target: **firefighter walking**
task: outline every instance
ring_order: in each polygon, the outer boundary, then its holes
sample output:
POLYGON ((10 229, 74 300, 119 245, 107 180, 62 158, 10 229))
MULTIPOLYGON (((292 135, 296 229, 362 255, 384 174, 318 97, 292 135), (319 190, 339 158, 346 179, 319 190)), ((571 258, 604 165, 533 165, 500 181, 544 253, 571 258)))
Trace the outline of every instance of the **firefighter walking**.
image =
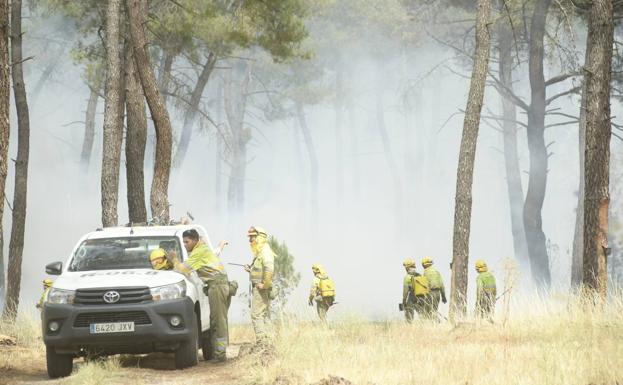
POLYGON ((333 281, 328 277, 324 268, 318 264, 314 264, 312 267, 312 271, 314 276, 308 300, 309 306, 313 306, 314 300, 316 303, 316 307, 319 318, 323 323, 327 322, 326 316, 329 309, 334 303, 335 299, 335 286, 333 281))
POLYGON ((439 305, 440 301, 445 304, 447 301, 445 293, 445 289, 441 275, 433 266, 433 262, 432 258, 427 256, 422 259, 421 264, 424 269, 423 274, 426 278, 428 282, 430 291, 428 309, 430 313, 429 315, 433 320, 440 321, 439 316, 439 305))
POLYGON ((475 264, 476 271, 478 272, 476 283, 477 283, 476 315, 479 318, 484 318, 493 323, 493 317, 495 306, 497 291, 495 278, 492 273, 488 271, 487 263, 482 260, 478 260, 475 264))

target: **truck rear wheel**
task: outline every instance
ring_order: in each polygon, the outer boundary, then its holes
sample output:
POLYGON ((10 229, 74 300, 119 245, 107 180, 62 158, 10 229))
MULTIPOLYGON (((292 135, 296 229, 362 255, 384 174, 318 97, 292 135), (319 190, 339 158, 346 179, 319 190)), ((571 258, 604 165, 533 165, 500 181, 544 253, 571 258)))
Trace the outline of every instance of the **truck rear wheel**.
POLYGON ((73 369, 73 355, 69 354, 58 354, 53 347, 46 346, 46 360, 48 376, 51 378, 56 378, 69 376, 73 369))
POLYGON ((201 346, 203 358, 206 361, 210 361, 213 357, 213 350, 210 331, 209 330, 203 333, 202 332, 201 346))
POLYGON ((191 331, 190 339, 182 342, 179 347, 175 352, 175 365, 176 369, 183 369, 195 366, 198 364, 198 344, 199 338, 197 330, 197 321, 195 317, 193 321, 189 328, 191 331))

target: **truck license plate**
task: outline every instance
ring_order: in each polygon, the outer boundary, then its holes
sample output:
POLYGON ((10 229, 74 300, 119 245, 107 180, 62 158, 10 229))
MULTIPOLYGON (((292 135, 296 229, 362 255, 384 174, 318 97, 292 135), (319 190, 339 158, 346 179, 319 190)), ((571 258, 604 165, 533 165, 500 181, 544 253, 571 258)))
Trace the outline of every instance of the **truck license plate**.
POLYGON ((133 332, 134 332, 134 322, 119 322, 115 323, 102 323, 90 324, 90 334, 107 333, 133 332))

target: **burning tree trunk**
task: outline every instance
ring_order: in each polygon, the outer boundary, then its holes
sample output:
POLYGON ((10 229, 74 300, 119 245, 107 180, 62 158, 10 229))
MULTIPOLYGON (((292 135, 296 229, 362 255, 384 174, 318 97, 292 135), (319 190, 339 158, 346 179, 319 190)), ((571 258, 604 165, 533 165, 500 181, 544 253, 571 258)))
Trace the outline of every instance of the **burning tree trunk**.
MULTIPOLYGON (((7 173, 8 150, 9 144, 10 122, 10 95, 9 68, 10 68, 8 48, 9 26, 9 9, 7 0, 0 0, 0 203, 0 231, 4 229, 1 223, 3 218, 5 194, 5 188, 7 173)), ((4 275, 0 281, 4 282, 4 275)), ((0 262, 3 262, 1 258, 0 262)))
POLYGON ((15 171, 15 179, 11 235, 9 247, 9 255, 6 303, 3 314, 4 318, 14 322, 18 309, 22 270, 22 262, 26 213, 30 130, 29 125, 29 114, 25 88, 23 71, 21 14, 22 8, 22 0, 13 0, 11 7, 11 54, 13 87, 18 121, 18 148, 15 171))
POLYGON ((608 0, 593 0, 590 4, 587 43, 587 60, 585 64, 586 100, 585 171, 583 267, 583 282, 585 288, 594 292, 605 299, 607 285, 608 225, 609 191, 609 166, 611 127, 610 116, 610 88, 613 41, 613 2, 608 0))
MULTIPOLYGON (((517 146, 517 114, 515 104, 503 96, 502 100, 503 116, 503 140, 506 176, 510 210, 511 224, 515 257, 522 262, 528 260, 528 251, 522 215, 524 202, 517 146)), ((500 22, 498 31, 499 45, 499 71, 500 81, 504 87, 512 91, 513 86, 512 79, 512 67, 513 63, 512 52, 513 40, 511 28, 506 22, 500 22)))
POLYGON ((95 135, 95 120, 99 95, 101 87, 100 81, 98 78, 93 85, 89 85, 90 92, 85 115, 85 131, 81 154, 81 163, 83 171, 87 172, 88 170, 92 154, 95 135))
POLYGON ((152 216, 163 222, 169 222, 168 188, 171 164, 172 146, 172 130, 170 120, 162 96, 159 92, 146 48, 147 44, 144 29, 144 22, 146 11, 144 0, 127 0, 127 5, 130 24, 130 31, 134 54, 134 58, 140 78, 141 83, 154 124, 156 132, 156 150, 154 168, 154 174, 152 182, 150 199, 152 216))
POLYGON ((544 52, 543 40, 547 15, 551 0, 543 0, 536 3, 532 19, 530 31, 529 66, 529 77, 531 89, 531 103, 528 110, 528 126, 527 133, 530 158, 530 166, 528 187, 523 212, 523 218, 530 259, 531 270, 533 278, 539 286, 548 287, 551 280, 545 235, 542 229, 542 210, 546 189, 548 161, 548 156, 544 136, 545 127, 546 87, 543 70, 544 52))
POLYGON ((216 56, 214 53, 210 53, 206 62, 199 76, 194 88, 187 108, 185 112, 180 140, 174 160, 174 167, 181 167, 185 157, 190 141, 193 127, 196 120, 200 102, 205 88, 216 63, 216 56))
POLYGON ((119 176, 121 149, 123 138, 123 109, 124 91, 122 75, 123 71, 122 62, 122 53, 120 47, 121 0, 108 0, 106 19, 106 38, 105 42, 106 48, 106 93, 103 135, 103 155, 101 181, 102 221, 104 227, 116 226, 118 222, 118 214, 117 210, 119 187, 119 176))
POLYGON ((310 163, 310 199, 311 217, 312 229, 315 234, 318 228, 319 206, 318 192, 319 184, 319 179, 318 160, 312 136, 307 123, 305 115, 304 108, 301 103, 296 103, 296 109, 300 127, 302 132, 310 163))
POLYGON ((140 223, 147 222, 147 214, 145 200, 144 171, 144 163, 147 138, 147 122, 144 97, 136 69, 132 49, 128 46, 126 50, 125 69, 126 101, 127 121, 126 144, 125 148, 126 154, 127 195, 129 215, 129 221, 132 223, 140 223))
POLYGON ((469 241, 471 217, 473 172, 477 140, 487 72, 488 68, 490 45, 490 36, 488 28, 490 12, 490 0, 478 0, 477 5, 476 34, 476 43, 473 69, 464 121, 457 173, 453 243, 453 259, 452 263, 450 319, 454 320, 466 315, 467 282, 469 247, 469 241))

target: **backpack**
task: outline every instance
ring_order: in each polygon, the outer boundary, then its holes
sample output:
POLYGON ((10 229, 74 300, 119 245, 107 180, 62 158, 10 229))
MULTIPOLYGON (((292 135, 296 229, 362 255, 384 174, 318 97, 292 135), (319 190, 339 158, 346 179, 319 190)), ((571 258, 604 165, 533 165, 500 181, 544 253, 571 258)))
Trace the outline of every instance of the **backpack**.
POLYGON ((335 288, 334 281, 327 277, 325 278, 320 278, 319 289, 320 289, 320 293, 322 298, 335 297, 335 288))
POLYGON ((429 283, 427 278, 422 275, 412 276, 411 284, 413 292, 416 296, 428 295, 430 291, 429 283))

